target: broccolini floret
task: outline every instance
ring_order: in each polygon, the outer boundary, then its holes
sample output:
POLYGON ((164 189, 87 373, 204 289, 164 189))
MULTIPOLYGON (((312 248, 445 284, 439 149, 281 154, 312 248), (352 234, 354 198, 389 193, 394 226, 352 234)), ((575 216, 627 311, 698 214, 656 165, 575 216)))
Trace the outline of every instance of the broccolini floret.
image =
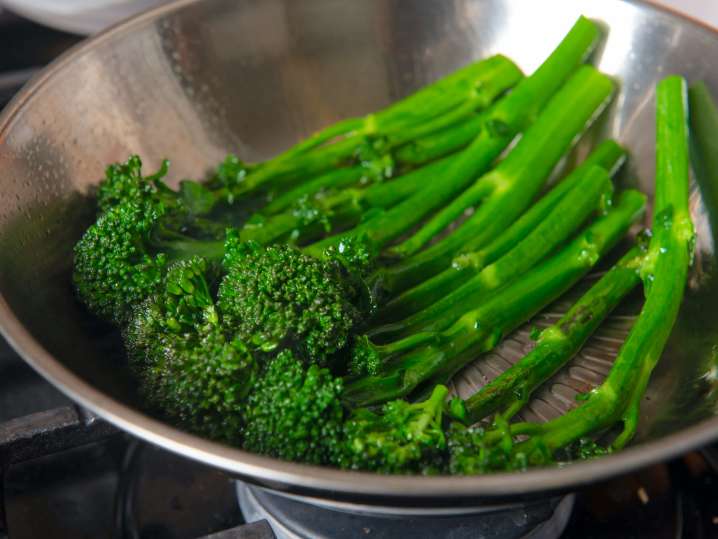
POLYGON ((283 459, 317 464, 335 461, 341 437, 344 412, 339 397, 342 390, 341 379, 334 377, 329 371, 314 364, 307 366, 286 349, 273 359, 257 382, 246 403, 245 414, 244 449, 283 459))
MULTIPOLYGON (((505 443, 493 444, 488 440, 486 431, 483 427, 477 426, 467 427, 459 423, 452 423, 447 430, 448 464, 448 472, 455 475, 474 475, 503 470, 525 468, 526 463, 522 456, 517 457, 513 462, 510 458, 510 450, 513 444, 507 434, 507 440, 499 439, 505 443)), ((496 434, 497 430, 491 433, 496 434)))
POLYGON ((156 203, 161 203, 167 208, 181 208, 192 215, 199 216, 209 213, 215 206, 219 202, 228 198, 228 191, 220 189, 212 191, 204 184, 191 180, 182 180, 179 185, 179 190, 175 191, 166 184, 163 179, 167 175, 169 168, 169 161, 165 159, 157 172, 147 176, 142 176, 142 162, 140 157, 132 154, 125 163, 112 163, 106 169, 105 176, 99 185, 97 193, 97 202, 100 213, 104 212, 115 206, 128 202, 137 202, 150 201, 156 203))
POLYGON ((158 188, 161 183, 161 179, 166 175, 169 165, 167 160, 163 161, 161 168, 154 174, 146 177, 142 175, 142 163, 140 157, 132 154, 125 163, 113 163, 106 168, 105 177, 99 185, 97 193, 97 204, 100 212, 104 212, 115 206, 128 201, 141 201, 157 197, 163 191, 158 188))
POLYGON ((198 256, 172 264, 169 268, 160 291, 136 307, 123 335, 130 359, 130 365, 139 382, 140 392, 148 403, 192 430, 222 440, 238 442, 243 424, 243 401, 252 387, 258 370, 258 363, 243 342, 238 337, 229 337, 222 325, 207 283, 207 262, 198 256))
POLYGON ((346 286, 336 265, 310 257, 287 245, 272 246, 265 248, 253 243, 244 243, 241 250, 226 258, 231 258, 227 274, 219 286, 218 303, 228 327, 233 328, 248 344, 265 352, 277 351, 287 347, 292 348, 308 361, 322 363, 331 355, 344 347, 358 318, 358 312, 352 301, 353 291, 346 286))
POLYGON ((233 443, 239 442, 244 422, 245 400, 255 381, 258 370, 255 358, 239 338, 228 339, 222 331, 214 327, 204 333, 188 337, 180 335, 165 334, 152 351, 151 360, 137 372, 141 393, 148 404, 158 409, 190 430, 212 438, 233 443))
MULTIPOLYGON (((198 255, 219 260, 224 252, 224 241, 219 239, 197 239, 187 234, 190 215, 180 208, 168 208, 161 202, 149 200, 131 200, 111 207, 90 226, 74 249, 74 269, 73 280, 79 295, 91 311, 105 319, 121 324, 126 320, 132 307, 154 293, 162 280, 168 263, 198 255)), ((206 236, 224 234, 224 228, 193 222, 194 231, 206 236)))
POLYGON ((189 259, 176 262, 170 265, 159 291, 135 307, 129 321, 124 330, 125 342, 131 357, 142 357, 167 333, 187 336, 199 333, 210 326, 219 326, 218 314, 211 295, 207 278, 208 265, 205 259, 196 256, 189 259))
POLYGON ((392 401, 384 405, 379 413, 363 408, 355 409, 343 428, 345 438, 340 463, 341 467, 389 473, 436 473, 441 470, 446 446, 446 442, 442 426, 443 408, 449 389, 442 385, 437 385, 428 399, 415 403, 399 400, 392 401))
POLYGON ((366 334, 356 338, 354 345, 352 346, 348 370, 349 374, 357 376, 366 375, 374 375, 378 373, 382 364, 382 357, 377 351, 375 345, 372 344, 366 334))
POLYGON ((85 233, 74 249, 74 273, 73 278, 78 294, 92 312, 106 319, 119 323, 125 322, 131 306, 146 299, 161 283, 167 263, 167 256, 161 252, 154 252, 146 246, 155 225, 164 212, 164 208, 146 202, 138 203, 132 202, 113 207, 101 216, 85 233))

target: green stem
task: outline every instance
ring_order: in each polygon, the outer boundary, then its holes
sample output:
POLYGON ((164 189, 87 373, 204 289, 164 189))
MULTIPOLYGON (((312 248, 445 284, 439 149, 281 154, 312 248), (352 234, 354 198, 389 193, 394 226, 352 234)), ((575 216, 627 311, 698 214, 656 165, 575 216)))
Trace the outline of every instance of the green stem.
POLYGON ((458 125, 469 119, 477 116, 477 110, 482 110, 488 107, 488 105, 481 104, 477 108, 477 101, 475 97, 469 97, 462 103, 458 104, 455 108, 428 121, 408 126, 396 131, 395 133, 387 132, 388 145, 393 148, 398 148, 414 140, 418 140, 422 138, 429 138, 458 125))
MULTIPOLYGON (((432 278, 407 291, 391 300, 381 309, 380 318, 386 321, 401 319, 426 307, 444 297, 484 268, 507 253, 540 225, 567 193, 583 181, 589 168, 597 165, 612 175, 625 158, 625 151, 615 142, 609 140, 603 142, 584 162, 536 203, 495 240, 480 250, 457 257, 449 268, 432 278)), ((402 272, 391 267, 380 269, 372 278, 375 288, 381 289, 382 294, 390 297, 404 290, 405 284, 402 279, 402 272)))
POLYGON ((638 270, 644 258, 644 251, 637 247, 632 249, 609 271, 580 298, 558 322, 542 331, 533 350, 467 400, 465 404, 468 414, 467 423, 475 423, 500 410, 503 418, 508 420, 527 403, 534 391, 576 355, 589 336, 593 334, 607 316, 618 304, 640 281, 638 270))
MULTIPOLYGON (((295 185, 303 179, 318 175, 337 166, 345 165, 352 160, 362 145, 384 135, 383 129, 396 133, 418 122, 422 124, 428 120, 458 105, 472 95, 478 110, 487 106, 508 89, 515 85, 521 77, 521 72, 511 61, 502 56, 494 56, 468 67, 461 75, 471 72, 471 80, 460 85, 459 79, 450 79, 449 84, 442 80, 435 83, 439 90, 431 85, 386 110, 368 116, 358 122, 345 121, 346 130, 329 128, 331 137, 320 133, 312 137, 312 142, 303 145, 300 151, 295 152, 291 150, 278 158, 261 164, 246 176, 239 188, 240 194, 246 195, 259 189, 268 191, 285 188, 289 185, 295 185), (318 145, 329 141, 339 132, 350 135, 326 145, 318 145)), ((396 145, 403 141, 399 136, 396 145)))
POLYGON ((282 160, 287 160, 295 158, 312 150, 338 137, 345 135, 353 134, 363 129, 367 119, 361 117, 356 118, 347 118, 329 126, 311 135, 274 158, 269 162, 278 162, 282 160))
MULTIPOLYGON (((628 190, 622 193, 616 206, 605 215, 599 218, 580 235, 555 255, 530 270, 520 279, 501 290, 476 310, 477 316, 465 315, 454 324, 459 327, 472 323, 477 327, 490 324, 502 337, 535 314, 566 291, 588 272, 626 233, 630 227, 645 211, 645 196, 638 191, 628 190), (495 299, 504 296, 503 301, 495 299)), ((446 383, 461 368, 467 363, 467 358, 458 357, 456 362, 446 364, 442 370, 433 379, 434 383, 446 383)), ((476 358, 474 353, 468 360, 476 358)))
POLYGON ((457 107, 462 105, 468 100, 479 100, 473 107, 485 108, 500 94, 520 80, 523 75, 517 66, 509 59, 499 54, 482 61, 472 63, 455 71, 434 83, 423 87, 415 93, 376 113, 372 122, 374 131, 395 132, 424 122, 429 119, 435 119, 444 117, 457 107))
POLYGON ((427 187, 434 179, 438 175, 450 168, 455 161, 459 158, 459 154, 453 154, 416 169, 393 180, 372 185, 363 192, 362 199, 363 205, 367 208, 389 208, 412 196, 416 192, 427 187))
MULTIPOLYGON (((532 159, 540 159, 535 165, 550 170, 589 120, 597 107, 604 102, 613 89, 610 83, 596 81, 598 91, 593 95, 598 101, 591 99, 591 92, 586 96, 561 92, 553 98, 546 108, 546 114, 541 114, 536 123, 529 128, 509 157, 499 164, 492 180, 498 190, 516 180, 522 168, 532 168, 529 164, 532 159), (573 100, 565 100, 569 95, 573 100), (586 105, 580 108, 579 103, 586 105)), ((392 249, 395 254, 405 257, 415 253, 462 214, 467 209, 479 203, 483 199, 480 184, 480 180, 443 209, 410 238, 392 249)), ((578 75, 566 84, 575 83, 577 88, 583 80, 578 75)))
MULTIPOLYGON (((584 179, 564 196, 549 215, 507 253, 493 263, 482 268, 473 266, 470 260, 466 261, 466 281, 435 302, 397 323, 378 327, 370 332, 370 336, 379 340, 389 340, 420 331, 440 331, 452 324, 462 313, 483 301, 490 292, 515 280, 545 257, 574 233, 589 216, 600 208, 606 194, 613 192, 609 175, 604 169, 594 166, 587 170, 584 179)), ((591 225, 582 235, 591 234, 591 225)))
MULTIPOLYGON (((274 215, 288 209, 298 200, 303 197, 309 197, 328 189, 341 189, 352 186, 373 181, 370 173, 365 166, 360 164, 349 167, 337 168, 303 183, 294 188, 279 194, 260 210, 259 214, 266 216, 274 215)), ((437 159, 445 160, 447 155, 454 153, 464 147, 476 136, 480 128, 479 122, 475 120, 447 127, 448 128, 413 141, 411 160, 406 164, 423 169, 426 164, 437 159)), ((376 186, 388 184, 395 185, 395 180, 388 178, 386 182, 377 182, 376 186)), ((414 191, 410 191, 395 199, 397 203, 405 196, 409 196, 414 191)), ((216 199, 226 198, 226 193, 219 193, 216 199)), ((385 207, 388 205, 371 204, 371 206, 385 207)), ((395 163, 402 164, 402 160, 397 158, 395 163)), ((448 160, 441 168, 448 166, 448 160)), ((404 174, 399 178, 403 178, 408 174, 404 174)))
MULTIPOLYGON (((652 372, 670 335, 681 305, 693 248, 694 232, 688 204, 689 180, 686 91, 685 81, 681 77, 671 76, 660 82, 657 88, 657 143, 656 188, 652 236, 641 274, 646 292, 646 300, 639 316, 620 351, 604 383, 591 393, 589 399, 577 408, 543 426, 540 442, 552 453, 570 443, 590 434, 610 427, 619 421, 624 421, 624 431, 616 441, 616 448, 620 448, 630 440, 635 431, 640 403, 652 372)), ((536 441, 531 439, 517 445, 512 451, 529 455, 536 441)))
POLYGON ((520 70, 508 59, 501 55, 496 55, 483 62, 475 62, 461 68, 380 111, 363 117, 349 118, 331 125, 313 134, 273 159, 272 162, 293 159, 341 136, 359 136, 372 135, 378 132, 400 130, 408 125, 453 115, 456 120, 456 111, 452 107, 464 106, 463 99, 470 100, 472 109, 478 106, 473 102, 486 95, 476 91, 482 84, 486 84, 486 70, 492 68, 497 69, 498 78, 488 82, 499 85, 505 84, 501 77, 520 79, 521 75, 520 70), (433 106, 434 110, 426 110, 429 105, 433 106))
POLYGON ((363 178, 365 171, 361 165, 356 166, 336 169, 299 185, 295 188, 283 193, 271 201, 260 210, 261 215, 268 216, 274 215, 290 208, 299 200, 304 197, 312 196, 326 189, 340 189, 351 186, 359 182, 363 178))
POLYGON ((393 180, 375 184, 363 189, 346 189, 335 192, 317 193, 311 198, 304 198, 305 205, 296 205, 302 198, 295 200, 295 206, 268 217, 258 214, 246 222, 241 232, 241 240, 246 241, 251 240, 266 244, 288 237, 301 242, 311 241, 331 231, 337 232, 357 225, 372 208, 383 209, 391 207, 424 187, 438 174, 449 166, 458 157, 449 156, 412 171, 393 180))
POLYGON ((622 237, 644 210, 645 198, 640 192, 628 190, 622 194, 617 205, 592 225, 590 234, 585 234, 555 255, 527 272, 523 278, 499 290, 478 307, 462 316, 449 328, 439 333, 435 343, 419 347, 391 359, 375 374, 348 381, 344 391, 347 401, 357 405, 372 404, 409 395, 421 385, 429 387, 436 383, 446 384, 456 372, 477 356, 490 350, 509 332, 528 319, 575 284, 622 237))
POLYGON ((588 169, 596 165, 604 170, 613 177, 625 160, 626 150, 613 140, 605 140, 575 169, 563 180, 554 187, 495 240, 484 247, 479 251, 473 251, 480 257, 484 264, 490 264, 505 254, 517 243, 537 227, 559 202, 575 185, 583 180, 588 169))
POLYGON ((454 152, 469 145, 477 136, 486 120, 483 114, 475 115, 463 122, 425 137, 407 143, 397 148, 393 153, 395 163, 405 167, 416 166, 454 152))
POLYGON ((157 242, 153 245, 161 252, 166 253, 171 261, 176 260, 187 259, 193 256, 200 256, 210 261, 217 262, 223 258, 225 244, 224 240, 198 240, 188 238, 180 240, 172 240, 164 242, 157 242))
MULTIPOLYGON (((597 27, 587 19, 581 17, 561 43, 535 73, 523 80, 488 112, 481 132, 440 181, 436 181, 376 219, 349 234, 364 235, 379 247, 384 246, 418 223, 429 213, 441 207, 463 190, 479 175, 484 172, 513 139, 517 133, 526 127, 582 61, 595 43, 599 34, 597 27)), ((342 241, 343 236, 329 238, 310 247, 310 254, 320 256, 325 249, 342 241)), ((612 92, 612 84, 606 78, 607 84, 597 80, 592 81, 597 85, 596 93, 612 92)))
MULTIPOLYGON (((421 138, 413 140, 409 145, 402 146, 397 151, 403 155, 402 150, 410 148, 411 158, 404 160, 397 156, 394 160, 397 165, 410 165, 402 169, 419 167, 424 168, 426 164, 438 159, 445 159, 447 155, 453 154, 470 143, 480 130, 480 119, 476 117, 461 123, 452 125, 443 130, 429 134, 421 138)), ((360 164, 349 167, 332 170, 313 179, 302 183, 296 187, 280 194, 261 209, 260 214, 266 216, 277 214, 289 208, 300 198, 312 196, 329 189, 340 189, 372 180, 366 166, 360 164)), ((395 179, 389 181, 376 183, 377 186, 387 183, 394 185, 395 179)), ((379 204, 370 204, 375 207, 379 204)), ((403 195, 409 196, 410 192, 403 195)), ((444 166, 448 166, 447 160, 444 166)), ((403 173, 402 178, 407 175, 403 173)))
POLYGON ((393 271, 401 275, 396 279, 411 286, 447 268, 456 253, 477 250, 509 227, 524 211, 539 191, 560 159, 579 134, 596 115, 613 91, 613 82, 590 66, 584 66, 574 76, 554 97, 535 123, 529 128, 509 155, 494 169, 479 180, 406 242, 391 252, 401 255, 415 251, 414 246, 421 247, 429 237, 439 231, 467 208, 479 202, 480 186, 486 182, 493 186, 492 192, 463 224, 439 242, 397 264, 393 271))

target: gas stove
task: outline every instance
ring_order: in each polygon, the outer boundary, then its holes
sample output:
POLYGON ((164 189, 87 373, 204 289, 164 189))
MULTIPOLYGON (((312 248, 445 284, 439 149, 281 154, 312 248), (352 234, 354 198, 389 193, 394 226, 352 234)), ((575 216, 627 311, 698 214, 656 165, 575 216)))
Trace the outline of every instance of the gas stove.
MULTIPOLYGON (((596 538, 718 538, 718 451, 710 448, 594 486, 565 497, 502 512, 426 514, 416 510, 388 515, 374 508, 366 512, 350 512, 284 496, 240 483, 225 473, 175 455, 131 437, 75 405, 33 372, 0 338, 0 539, 53 538, 158 538, 267 539, 277 537, 377 538, 392 537, 467 537, 596 538)), ((75 36, 49 30, 6 14, 0 14, 0 108, 40 68, 80 39, 75 36)))

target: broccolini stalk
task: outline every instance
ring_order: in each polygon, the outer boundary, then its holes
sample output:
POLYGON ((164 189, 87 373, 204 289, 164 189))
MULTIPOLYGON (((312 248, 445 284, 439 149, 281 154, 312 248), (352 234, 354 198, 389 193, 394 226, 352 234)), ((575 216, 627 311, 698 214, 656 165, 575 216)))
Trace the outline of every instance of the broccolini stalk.
POLYGON ((374 135, 379 132, 389 134, 398 132, 410 127, 420 133, 427 133, 447 125, 480 107, 486 107, 484 99, 490 99, 490 93, 484 93, 482 87, 487 84, 503 85, 501 78, 493 80, 487 70, 496 69, 499 75, 518 81, 521 77, 521 73, 510 60, 499 54, 484 61, 475 62, 461 68, 378 112, 362 117, 345 119, 322 130, 302 141, 279 156, 274 160, 292 158, 318 147, 340 136, 348 136, 352 137, 374 135))
POLYGON ((685 79, 671 75, 657 85, 657 147, 656 186, 652 236, 644 264, 640 270, 646 293, 646 300, 640 314, 619 353, 604 383, 590 393, 587 400, 561 417, 541 425, 519 423, 511 426, 511 433, 533 431, 532 437, 514 446, 510 457, 524 460, 531 464, 540 464, 550 459, 557 450, 588 435, 608 428, 618 422, 623 422, 623 431, 612 444, 613 449, 620 449, 633 438, 637 424, 640 403, 652 372, 660 357, 678 315, 692 257, 694 231, 688 206, 689 172, 686 88, 685 79))
POLYGON ((565 195, 548 216, 508 252, 493 263, 478 270, 472 267, 470 257, 465 262, 467 277, 463 284, 460 283, 440 299, 400 321, 373 328, 368 334, 375 340, 391 340, 422 331, 440 331, 451 325, 456 319, 456 314, 480 304, 490 292, 513 281, 539 262, 573 234, 589 216, 605 205, 606 196, 610 199, 613 187, 607 172, 598 166, 586 170, 584 179, 565 195))
POLYGON ((509 60, 502 56, 494 56, 470 66, 459 72, 458 78, 437 82, 438 90, 429 86, 407 100, 409 104, 399 103, 384 111, 370 115, 358 121, 348 120, 339 128, 329 128, 329 134, 319 134, 301 144, 298 151, 290 151, 277 159, 260 164, 246 176, 240 188, 242 195, 261 189, 267 191, 295 184, 304 178, 316 176, 337 166, 346 164, 368 147, 373 150, 378 139, 379 153, 431 132, 430 124, 436 129, 446 128, 446 121, 442 115, 469 100, 473 106, 463 108, 468 115, 487 107, 499 96, 518 82, 522 75, 519 69, 509 60), (332 141, 337 135, 345 135, 338 140, 332 141), (463 81, 463 75, 470 75, 463 81))
POLYGON ((315 194, 312 198, 302 197, 294 200, 294 205, 285 211, 265 218, 258 215, 248 221, 241 230, 241 240, 246 241, 252 240, 265 244, 291 235, 292 240, 309 241, 328 232, 341 230, 357 225, 371 208, 382 209, 391 207, 406 197, 425 187, 439 173, 456 160, 458 156, 449 156, 412 171, 390 181, 377 183, 363 189, 352 188, 315 194))
MULTIPOLYGON (((502 163, 494 174, 493 181, 480 180, 445 207, 416 233, 401 244, 393 248, 392 252, 401 256, 407 256, 416 252, 463 213, 467 209, 479 203, 487 194, 481 183, 492 183, 494 188, 500 190, 506 188, 521 167, 519 163, 528 161, 548 152, 543 161, 536 163, 538 167, 553 168, 551 156, 554 151, 560 156, 584 126, 592 113, 612 93, 612 88, 605 89, 606 83, 596 82, 599 88, 603 87, 607 94, 601 97, 601 90, 598 90, 598 104, 591 97, 585 98, 585 108, 576 107, 575 114, 569 115, 567 125, 563 126, 559 121, 561 110, 555 97, 547 107, 553 113, 540 116, 536 124, 530 127, 524 137, 545 131, 544 138, 548 142, 555 138, 559 140, 545 148, 532 144, 522 143, 523 139, 514 151, 514 158, 507 163, 502 163), (573 125, 572 120, 579 123, 573 125), (551 127, 556 131, 547 130, 551 127), (585 117, 587 111, 589 116, 585 117)), ((565 109, 574 109, 567 100, 564 104, 565 109)), ((580 104, 584 98, 573 96, 580 104)), ((521 89, 519 84, 515 90, 521 89)))
MULTIPOLYGON (((394 176, 396 167, 403 171, 426 165, 435 160, 457 152, 470 143, 481 129, 481 114, 458 124, 414 140, 399 148, 391 155, 385 155, 382 159, 372 161, 369 167, 366 162, 349 167, 337 168, 308 181, 304 182, 289 190, 278 195, 259 211, 261 216, 269 216, 279 213, 293 206, 296 202, 304 197, 309 197, 326 190, 334 190, 374 182, 377 175, 381 180, 386 176, 394 176)), ((443 167, 449 166, 447 161, 443 167)))
MULTIPOLYGON (((441 299, 511 250, 525 238, 539 227, 543 220, 556 213, 555 207, 571 192, 584 181, 587 171, 594 166, 598 166, 612 174, 625 157, 625 151, 613 141, 604 141, 584 162, 536 203, 493 242, 481 249, 455 258, 451 266, 439 274, 387 302, 379 313, 381 320, 392 321, 411 315, 441 299)), ((384 295, 389 295, 402 287, 401 280, 396 278, 401 274, 390 267, 381 269, 372 276, 373 286, 380 289, 384 295)))
MULTIPOLYGON (((462 151, 459 158, 445 174, 441 181, 436 181, 378 217, 348 233, 352 235, 364 235, 378 247, 382 247, 418 223, 429 213, 441 207, 469 185, 479 175, 484 172, 513 139, 517 133, 531 123, 535 116, 591 50, 599 35, 598 29, 592 22, 582 17, 544 63, 530 76, 522 80, 508 95, 503 98, 486 113, 481 131, 468 148, 462 151)), ((596 88, 583 97, 593 104, 592 112, 598 105, 592 97, 600 96, 599 102, 603 102, 613 89, 610 81, 602 82, 603 77, 597 74, 597 79, 590 81, 596 88)), ((317 243, 308 249, 311 255, 319 256, 328 247, 342 241, 344 234, 317 243)), ((581 105, 575 114, 581 115, 585 107, 581 105)), ((572 85, 570 94, 564 98, 579 90, 572 85)))
POLYGON ((501 289, 476 308, 463 314, 452 326, 441 332, 423 332, 388 345, 375 345, 366 340, 359 343, 357 353, 365 365, 373 366, 373 373, 348 379, 343 398, 354 405, 367 405, 409 395, 421 385, 427 386, 438 383, 447 383, 456 372, 479 354, 489 351, 508 333, 563 293, 582 277, 625 233, 642 212, 646 198, 638 192, 629 190, 623 193, 615 207, 589 227, 583 234, 555 255, 529 271, 520 279, 501 289))
POLYGON ((291 208, 297 201, 303 198, 312 196, 326 189, 340 189, 354 185, 361 181, 364 176, 365 170, 360 164, 356 166, 336 169, 311 180, 302 183, 295 188, 285 192, 272 200, 259 211, 262 216, 270 216, 291 208))
POLYGON ((485 122, 485 115, 490 113, 487 111, 482 114, 475 115, 465 121, 422 138, 410 141, 392 151, 392 157, 397 166, 409 167, 416 166, 449 154, 467 146, 473 141, 481 130, 485 122))
POLYGON ((634 247, 581 297, 558 322, 542 331, 533 350, 503 373, 465 401, 466 415, 464 420, 470 424, 478 422, 491 414, 499 412, 504 420, 508 420, 524 407, 534 391, 576 355, 586 341, 596 330, 607 316, 630 291, 640 282, 639 271, 645 257, 645 251, 639 247, 634 247))
MULTIPOLYGON (((421 246, 428 235, 439 231, 468 207, 481 202, 475 212, 460 226, 436 244, 400 262, 385 273, 391 281, 399 282, 404 287, 411 286, 447 268, 457 253, 477 250, 506 229, 521 215, 544 184, 554 167, 576 138, 607 101, 614 88, 613 82, 590 66, 583 66, 554 97, 535 123, 529 128, 509 155, 494 169, 482 177, 407 241, 413 243, 413 238, 419 238, 421 246)), ((402 254, 405 250, 400 247, 391 252, 402 254)), ((407 252, 414 252, 412 247, 407 252)))

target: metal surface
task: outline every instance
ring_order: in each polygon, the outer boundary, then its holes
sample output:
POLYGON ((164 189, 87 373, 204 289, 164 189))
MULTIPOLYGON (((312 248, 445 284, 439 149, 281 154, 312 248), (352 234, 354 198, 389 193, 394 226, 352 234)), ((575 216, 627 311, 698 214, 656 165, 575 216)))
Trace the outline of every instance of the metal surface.
POLYGON ((269 523, 278 539, 332 539, 338 537, 349 539, 410 537, 414 539, 426 539, 440 537, 456 539, 482 538, 501 539, 554 539, 560 536, 566 526, 574 504, 574 495, 568 495, 561 498, 536 500, 532 502, 501 506, 487 506, 446 511, 423 508, 381 508, 377 511, 374 507, 347 506, 329 506, 278 494, 237 481, 237 489, 240 506, 245 519, 250 522, 265 520, 269 523))
MULTIPOLYGON (((652 193, 654 129, 653 88, 656 81, 670 72, 682 72, 691 80, 703 79, 718 93, 718 37, 707 28, 641 3, 600 0, 551 0, 550 4, 528 0, 366 0, 315 0, 299 2, 277 0, 184 1, 151 12, 88 41, 43 72, 8 106, 0 120, 0 294, 0 325, 4 334, 27 361, 70 396, 123 429, 163 447, 229 471, 265 487, 328 498, 392 505, 469 505, 485 499, 527 497, 549 491, 562 491, 685 452, 718 437, 714 381, 705 375, 715 360, 717 291, 708 260, 713 245, 697 194, 693 199, 699 233, 699 255, 681 317, 642 407, 641 432, 633 448, 609 457, 556 469, 475 477, 384 477, 287 463, 247 453, 186 434, 141 412, 122 362, 119 343, 84 315, 68 286, 72 245, 93 217, 92 203, 87 196, 108 163, 139 151, 150 169, 166 156, 173 158, 172 177, 201 177, 231 149, 247 160, 266 158, 314 129, 340 118, 370 111, 469 61, 497 51, 512 56, 526 72, 534 69, 581 12, 604 22, 609 37, 596 56, 599 67, 620 80, 623 91, 589 138, 605 135, 617 136, 633 154, 625 181, 652 193)), ((587 150, 587 139, 575 151, 582 156, 587 150)))

